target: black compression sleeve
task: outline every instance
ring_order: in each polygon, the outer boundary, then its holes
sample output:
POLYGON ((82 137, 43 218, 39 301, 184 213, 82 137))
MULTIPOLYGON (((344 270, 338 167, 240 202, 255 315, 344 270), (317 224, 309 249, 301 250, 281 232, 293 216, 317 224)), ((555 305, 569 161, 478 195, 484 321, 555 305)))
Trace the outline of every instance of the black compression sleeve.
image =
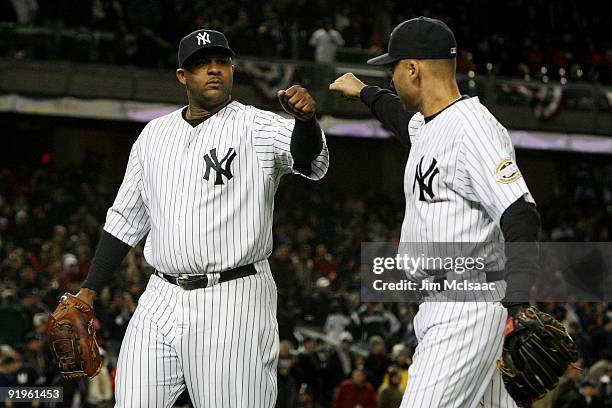
POLYGON ((410 148, 410 140, 408 132, 408 125, 412 115, 406 112, 403 105, 398 96, 391 91, 377 86, 367 86, 360 91, 360 99, 371 111, 375 118, 385 125, 399 140, 405 147, 410 148))
POLYGON ((506 209, 501 218, 501 228, 506 243, 505 250, 506 257, 505 278, 507 283, 506 296, 504 300, 505 305, 515 302, 528 302, 530 290, 540 269, 539 262, 539 252, 538 235, 541 224, 539 215, 534 204, 527 202, 521 197, 506 209))
POLYGON ((113 278, 113 275, 120 265, 123 259, 132 247, 127 244, 105 231, 104 231, 96 249, 92 262, 89 274, 81 287, 88 288, 98 292, 113 278))
POLYGON ((307 176, 311 174, 311 163, 319 154, 323 147, 321 127, 314 116, 310 121, 304 122, 296 119, 291 138, 290 149, 294 162, 293 168, 303 174, 307 176))

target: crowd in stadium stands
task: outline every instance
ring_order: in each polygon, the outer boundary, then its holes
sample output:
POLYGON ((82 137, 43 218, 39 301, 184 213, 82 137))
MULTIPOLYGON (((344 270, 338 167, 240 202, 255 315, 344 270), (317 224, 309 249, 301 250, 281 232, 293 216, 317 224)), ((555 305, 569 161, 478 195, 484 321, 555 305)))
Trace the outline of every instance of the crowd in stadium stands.
MULTIPOLYGON (((407 387, 407 374, 416 344, 413 321, 418 305, 409 303, 359 304, 359 269, 361 241, 397 241, 403 214, 402 196, 394 199, 377 194, 325 193, 315 188, 298 188, 292 180, 279 188, 275 218, 275 248, 270 260, 279 295, 278 319, 281 344, 278 368, 278 407, 398 407, 403 390, 407 387)), ((138 246, 128 254, 116 279, 101 293, 95 305, 98 336, 105 363, 101 374, 89 381, 64 381, 58 374, 46 343, 46 325, 48 314, 65 291, 76 293, 87 272, 107 209, 115 193, 104 190, 98 181, 99 167, 90 156, 79 166, 59 171, 48 165, 29 171, 0 169, 0 338, 0 386, 59 385, 64 386, 64 402, 79 398, 85 406, 103 406, 112 400, 117 353, 124 333, 152 269, 143 258, 142 248, 138 246)), ((551 303, 539 305, 566 325, 579 347, 581 357, 575 368, 568 369, 558 388, 535 407, 603 407, 605 395, 611 403, 612 349, 612 311, 608 303, 596 302, 551 303)), ((610 166, 603 168, 582 163, 575 166, 559 170, 553 205, 542 209, 546 241, 610 241, 609 229, 612 200, 610 166)))
POLYGON ((390 32, 397 23, 421 14, 442 19, 454 30, 459 44, 458 68, 461 73, 493 74, 534 79, 589 82, 612 84, 612 45, 609 41, 609 28, 596 0, 579 1, 513 0, 503 4, 462 0, 450 2, 417 0, 408 3, 388 0, 296 1, 270 0, 262 3, 237 0, 210 2, 199 0, 58 0, 52 2, 39 0, 8 0, 0 6, 1 20, 5 22, 0 30, 0 55, 18 58, 49 58, 136 65, 165 68, 174 67, 176 46, 182 36, 195 29, 205 27, 218 29, 227 34, 231 45, 239 55, 249 55, 330 61, 337 46, 344 46, 378 53, 385 48, 390 32))

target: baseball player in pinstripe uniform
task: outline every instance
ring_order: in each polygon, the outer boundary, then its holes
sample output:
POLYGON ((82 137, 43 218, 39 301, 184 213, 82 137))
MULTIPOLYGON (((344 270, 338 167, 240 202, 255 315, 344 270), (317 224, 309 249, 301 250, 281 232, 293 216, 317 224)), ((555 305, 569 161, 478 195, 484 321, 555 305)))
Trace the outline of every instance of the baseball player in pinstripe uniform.
MULTIPOLYGON (((461 96, 455 78, 457 44, 452 31, 441 21, 421 16, 398 25, 390 36, 388 53, 370 60, 368 64, 388 66, 392 73, 392 85, 397 93, 374 86, 367 86, 351 73, 339 77, 329 88, 349 99, 359 99, 370 108, 375 117, 388 127, 409 150, 404 179, 406 209, 400 240, 406 243, 467 243, 536 242, 540 223, 534 201, 516 163, 514 150, 507 131, 475 97, 461 96), (405 111, 418 112, 412 116, 405 111)), ((479 283, 494 283, 482 301, 450 301, 444 290, 428 290, 413 323, 419 343, 410 369, 407 389, 401 407, 516 407, 495 367, 504 343, 504 326, 508 316, 525 307, 538 265, 537 257, 519 256, 498 245, 486 257, 486 273, 470 273, 466 278, 479 283)), ((449 279, 443 274, 436 281, 449 279)))
POLYGON ((283 174, 296 173, 316 181, 323 177, 329 165, 329 155, 324 136, 315 118, 316 103, 306 89, 296 85, 278 93, 281 106, 295 118, 289 119, 232 100, 233 53, 224 35, 218 31, 201 29, 184 37, 179 44, 177 78, 186 90, 189 105, 149 122, 132 147, 125 175, 113 205, 108 211, 102 238, 97 248, 90 273, 77 296, 91 304, 130 248, 147 235, 144 253, 147 262, 155 268, 125 334, 118 360, 116 386, 116 407, 170 407, 185 388, 196 407, 273 407, 276 400, 276 369, 278 354, 278 330, 276 316, 276 290, 267 259, 271 253, 274 195, 283 174))

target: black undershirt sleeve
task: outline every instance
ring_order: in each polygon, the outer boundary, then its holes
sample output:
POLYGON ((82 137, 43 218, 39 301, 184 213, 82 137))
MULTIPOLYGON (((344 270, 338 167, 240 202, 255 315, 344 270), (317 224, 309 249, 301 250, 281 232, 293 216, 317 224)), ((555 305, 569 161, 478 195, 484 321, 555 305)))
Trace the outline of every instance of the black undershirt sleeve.
POLYGON ((360 99, 371 111, 374 117, 389 129, 399 140, 405 147, 410 148, 410 139, 408 131, 408 125, 412 115, 406 112, 403 105, 398 96, 391 91, 377 86, 367 86, 360 91, 360 99))
POLYGON ((319 154, 323 148, 322 133, 320 126, 317 120, 313 117, 310 121, 305 122, 295 119, 295 124, 291 135, 290 150, 294 163, 293 168, 299 172, 307 176, 311 174, 311 163, 319 154))
POLYGON ((119 267, 123 259, 132 247, 104 230, 103 234, 97 246, 92 262, 89 274, 82 285, 82 287, 94 290, 99 293, 107 283, 112 280, 115 272, 119 267))
POLYGON ((506 209, 501 218, 501 228, 506 244, 511 243, 505 246, 506 261, 505 272, 505 279, 507 283, 506 295, 504 299, 504 305, 509 306, 516 303, 528 303, 530 291, 540 270, 538 235, 541 226, 540 217, 534 204, 526 202, 522 196, 506 209))

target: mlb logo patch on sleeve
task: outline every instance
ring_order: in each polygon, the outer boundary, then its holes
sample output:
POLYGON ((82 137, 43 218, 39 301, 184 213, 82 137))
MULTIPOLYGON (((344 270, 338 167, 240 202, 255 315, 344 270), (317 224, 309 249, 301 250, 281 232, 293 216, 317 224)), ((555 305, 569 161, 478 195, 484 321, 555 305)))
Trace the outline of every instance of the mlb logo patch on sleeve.
POLYGON ((513 182, 521 177, 521 174, 517 166, 513 162, 511 158, 505 158, 500 162, 496 168, 495 173, 496 180, 501 183, 507 184, 513 182))

